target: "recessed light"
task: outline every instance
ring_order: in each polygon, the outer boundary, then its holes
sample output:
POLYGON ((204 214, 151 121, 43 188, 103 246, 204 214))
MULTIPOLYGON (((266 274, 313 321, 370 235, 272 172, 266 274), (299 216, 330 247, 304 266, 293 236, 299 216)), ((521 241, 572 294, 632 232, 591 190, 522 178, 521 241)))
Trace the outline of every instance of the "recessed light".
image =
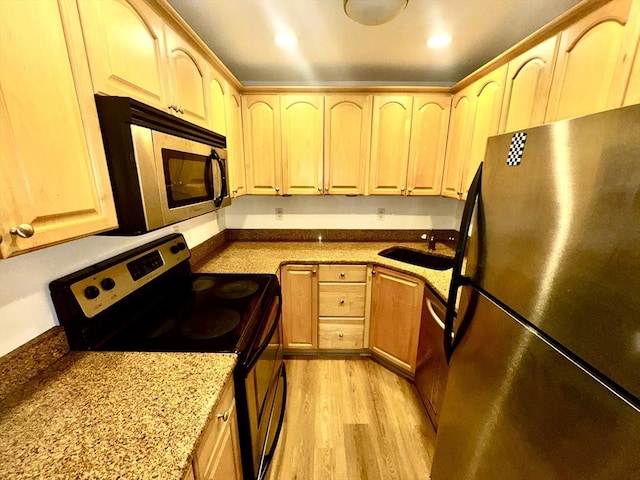
POLYGON ((452 39, 450 35, 436 35, 432 37, 427 41, 427 46, 431 48, 442 48, 450 44, 452 39))
POLYGON ((297 39, 294 35, 288 34, 283 34, 275 36, 275 43, 279 46, 283 48, 291 48, 297 46, 297 39))

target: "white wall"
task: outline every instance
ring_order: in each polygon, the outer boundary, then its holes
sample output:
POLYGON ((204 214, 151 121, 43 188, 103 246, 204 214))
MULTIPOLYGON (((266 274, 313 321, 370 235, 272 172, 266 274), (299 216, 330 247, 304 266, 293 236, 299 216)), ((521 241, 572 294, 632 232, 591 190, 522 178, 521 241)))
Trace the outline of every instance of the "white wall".
POLYGON ((238 229, 429 229, 457 229, 459 225, 458 204, 463 203, 456 200, 438 197, 360 196, 356 197, 334 196, 294 196, 290 197, 260 196, 245 196, 234 200, 233 204, 225 209, 226 223, 227 228, 238 229), (275 208, 283 208, 283 220, 276 220, 275 208), (385 208, 384 220, 378 220, 378 208, 385 208))
POLYGON ((140 236, 127 237, 103 236, 93 236, 32 252, 0 261, 0 356, 9 352, 59 323, 49 294, 48 285, 51 281, 118 254, 176 231, 183 233, 190 249, 225 229, 223 213, 219 215, 214 212, 140 236))

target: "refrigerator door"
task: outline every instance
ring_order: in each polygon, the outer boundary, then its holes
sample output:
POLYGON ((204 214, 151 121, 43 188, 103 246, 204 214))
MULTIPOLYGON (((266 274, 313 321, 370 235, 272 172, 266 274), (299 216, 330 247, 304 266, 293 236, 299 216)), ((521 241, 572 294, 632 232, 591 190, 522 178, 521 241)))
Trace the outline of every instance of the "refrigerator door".
POLYGON ((478 254, 476 271, 471 274, 473 285, 515 312, 593 368, 594 372, 628 398, 640 399, 640 231, 640 105, 624 108, 525 130, 526 139, 520 134, 507 134, 489 138, 478 207, 478 225, 473 237, 478 254))
POLYGON ((586 479, 638 479, 640 470, 640 412, 537 335, 533 329, 525 326, 490 300, 474 291, 471 302, 476 304, 467 309, 468 327, 452 358, 431 473, 432 480, 483 479, 519 480, 586 479))

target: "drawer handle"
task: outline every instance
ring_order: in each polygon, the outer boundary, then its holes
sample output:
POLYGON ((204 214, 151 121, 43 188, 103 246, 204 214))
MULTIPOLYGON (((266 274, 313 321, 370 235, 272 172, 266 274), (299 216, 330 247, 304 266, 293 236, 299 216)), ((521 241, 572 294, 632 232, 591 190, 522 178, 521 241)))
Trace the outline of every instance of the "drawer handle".
POLYGON ((343 305, 345 303, 344 299, 340 299, 339 303, 341 304, 339 305, 343 305))
POLYGON ((217 414, 217 418, 223 420, 225 423, 229 418, 229 411, 225 411, 224 413, 219 413, 217 414))

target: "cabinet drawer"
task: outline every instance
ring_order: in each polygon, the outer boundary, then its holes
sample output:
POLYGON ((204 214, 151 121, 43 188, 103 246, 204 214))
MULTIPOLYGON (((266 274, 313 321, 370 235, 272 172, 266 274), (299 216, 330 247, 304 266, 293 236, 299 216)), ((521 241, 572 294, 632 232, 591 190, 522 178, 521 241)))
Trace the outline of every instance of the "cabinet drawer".
POLYGON ((319 282, 366 282, 366 265, 319 265, 319 282))
POLYGON ((234 400, 234 393, 233 380, 229 379, 220 399, 214 409, 214 414, 206 428, 201 438, 201 442, 196 452, 195 457, 196 469, 202 474, 210 470, 210 464, 215 458, 215 450, 218 440, 225 430, 226 422, 221 418, 217 418, 216 415, 227 413, 229 419, 234 412, 235 403, 234 400))
POLYGON ((319 284, 319 317, 364 317, 365 311, 366 285, 357 284, 319 284))
POLYGON ((360 322, 353 322, 337 323, 330 321, 329 322, 320 320, 318 327, 319 349, 359 349, 363 348, 364 323, 360 322))

